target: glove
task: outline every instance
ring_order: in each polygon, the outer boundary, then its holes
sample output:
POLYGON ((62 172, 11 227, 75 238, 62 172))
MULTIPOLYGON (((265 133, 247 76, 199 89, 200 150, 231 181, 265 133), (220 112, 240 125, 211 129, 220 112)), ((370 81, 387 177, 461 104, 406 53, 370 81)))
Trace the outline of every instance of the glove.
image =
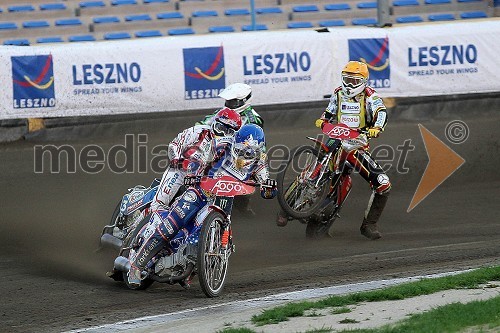
POLYGON ((368 131, 368 137, 373 138, 377 138, 382 130, 380 129, 382 128, 369 128, 368 131))
POLYGON ((177 169, 182 169, 184 168, 184 164, 186 160, 182 158, 178 158, 180 159, 172 159, 169 164, 169 167, 177 169))
POLYGON ((186 176, 183 182, 185 186, 190 187, 194 186, 199 183, 201 182, 201 176, 186 176))
POLYGON ((325 121, 324 119, 317 119, 315 122, 315 126, 319 128, 323 128, 322 127, 325 121))
POLYGON ((271 199, 275 197, 277 193, 277 184, 276 180, 272 179, 268 179, 263 183, 262 183, 260 188, 261 196, 262 198, 267 199, 271 199))

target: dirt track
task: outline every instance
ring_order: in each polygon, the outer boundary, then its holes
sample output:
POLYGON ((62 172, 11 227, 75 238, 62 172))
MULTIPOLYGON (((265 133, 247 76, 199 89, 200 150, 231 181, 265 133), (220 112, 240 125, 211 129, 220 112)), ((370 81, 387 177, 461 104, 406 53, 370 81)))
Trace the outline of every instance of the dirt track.
MULTIPOLYGON (((265 201, 254 195, 251 204, 257 215, 252 217, 235 211, 233 218, 237 252, 232 257, 228 281, 224 296, 216 300, 206 299, 196 283, 188 292, 179 287, 156 284, 147 291, 133 292, 105 277, 104 273, 112 266, 113 252, 94 254, 102 227, 108 220, 117 201, 127 188, 136 184, 147 184, 157 173, 113 174, 107 169, 97 174, 88 174, 78 169, 74 174, 34 174, 33 145, 50 143, 58 145, 68 142, 60 137, 84 134, 86 138, 72 142, 77 151, 87 144, 98 144, 107 149, 113 144, 124 144, 124 134, 148 133, 148 147, 166 143, 180 130, 192 124, 200 116, 165 120, 160 118, 115 124, 90 125, 74 129, 53 129, 36 140, 0 146, 0 178, 2 211, 0 227, 0 296, 0 331, 31 332, 56 331, 90 326, 141 316, 267 294, 306 287, 321 286, 386 277, 428 273, 500 263, 500 233, 499 214, 500 178, 498 173, 500 141, 496 135, 500 121, 498 101, 494 100, 487 105, 494 108, 489 117, 477 116, 475 102, 456 104, 461 106, 454 110, 454 105, 435 103, 432 110, 440 110, 431 122, 423 116, 417 121, 405 121, 406 113, 415 117, 428 111, 417 107, 394 110, 387 130, 377 142, 395 147, 410 138, 416 149, 409 153, 405 166, 410 170, 407 174, 396 174, 395 161, 389 172, 394 188, 381 222, 384 237, 378 241, 369 241, 361 236, 358 229, 369 195, 369 188, 357 175, 354 180, 354 188, 335 228, 335 237, 318 242, 305 241, 303 224, 292 223, 284 229, 276 227, 274 221, 278 201, 265 201), (410 213, 406 211, 427 163, 427 157, 416 122, 422 124, 451 147, 467 161, 464 165, 410 213), (464 144, 450 145, 444 136, 444 129, 449 120, 464 119, 470 128, 470 137, 464 144)), ((322 109, 264 112, 268 145, 285 144, 291 147, 308 142, 304 136, 316 134, 313 122, 322 109)))

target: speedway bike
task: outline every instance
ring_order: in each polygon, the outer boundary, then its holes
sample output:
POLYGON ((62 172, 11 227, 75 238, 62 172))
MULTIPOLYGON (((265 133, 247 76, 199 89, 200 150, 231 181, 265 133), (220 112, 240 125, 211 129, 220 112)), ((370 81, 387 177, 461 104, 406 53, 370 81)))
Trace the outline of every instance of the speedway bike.
POLYGON ((351 190, 352 184, 351 177, 352 167, 347 161, 348 154, 355 150, 368 148, 368 139, 365 131, 350 128, 344 124, 323 123, 322 132, 326 138, 325 142, 320 138, 307 137, 314 145, 305 145, 294 148, 290 153, 289 159, 277 176, 278 190, 278 200, 281 207, 288 216, 306 224, 306 238, 318 239, 327 235, 330 228, 339 215, 341 209, 351 190))
POLYGON ((252 194, 258 184, 243 182, 229 176, 224 176, 219 178, 198 177, 185 179, 185 185, 191 186, 197 184, 207 195, 207 201, 194 218, 185 225, 166 245, 162 250, 147 263, 144 270, 146 274, 141 281, 140 285, 129 285, 127 275, 130 268, 130 258, 131 250, 139 248, 138 240, 146 229, 148 223, 162 223, 160 221, 145 219, 137 225, 127 238, 121 243, 116 243, 115 248, 119 249, 119 254, 114 263, 113 271, 107 275, 118 281, 124 281, 130 289, 146 289, 154 282, 173 284, 178 283, 185 288, 189 287, 194 276, 198 276, 200 287, 207 297, 217 297, 222 293, 226 280, 229 258, 234 251, 233 237, 231 226, 231 214, 235 197, 252 194))

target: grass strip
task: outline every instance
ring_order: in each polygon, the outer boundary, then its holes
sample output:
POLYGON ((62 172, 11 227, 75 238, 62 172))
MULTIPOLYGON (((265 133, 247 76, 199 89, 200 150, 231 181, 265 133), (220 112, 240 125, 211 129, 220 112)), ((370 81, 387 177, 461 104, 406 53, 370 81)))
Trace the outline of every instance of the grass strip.
POLYGON ((481 268, 473 271, 445 277, 424 279, 415 282, 411 282, 378 290, 357 293, 340 296, 331 296, 325 299, 313 302, 309 301, 288 304, 263 311, 261 314, 253 316, 251 320, 255 325, 259 326, 287 321, 291 317, 299 317, 304 315, 304 311, 311 309, 320 309, 332 307, 340 307, 355 304, 362 302, 372 302, 390 300, 401 300, 407 298, 423 295, 431 294, 439 291, 452 289, 465 288, 476 288, 481 284, 491 281, 500 280, 500 266, 481 268))
POLYGON ((492 329, 500 327, 500 297, 496 297, 491 299, 482 301, 473 301, 465 304, 459 303, 454 303, 439 307, 424 313, 416 314, 393 325, 385 325, 379 328, 369 329, 347 330, 341 332, 358 333, 405 333, 409 332, 416 333, 440 333, 445 332, 449 333, 462 331, 468 327, 482 326, 484 325, 492 329))

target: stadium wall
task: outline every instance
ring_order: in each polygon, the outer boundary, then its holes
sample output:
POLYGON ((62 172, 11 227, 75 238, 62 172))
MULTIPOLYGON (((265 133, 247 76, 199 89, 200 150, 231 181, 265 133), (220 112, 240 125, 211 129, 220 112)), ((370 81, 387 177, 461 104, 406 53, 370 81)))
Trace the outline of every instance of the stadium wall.
POLYGON ((339 83, 339 72, 348 60, 362 60, 368 63, 370 70, 370 84, 384 97, 413 97, 500 92, 500 72, 495 71, 500 45, 496 40, 500 34, 500 19, 405 26, 401 25, 388 28, 352 27, 318 30, 253 32, 143 39, 89 43, 60 44, 20 47, 3 45, 0 49, 0 79, 5 85, 0 97, 1 103, 0 119, 52 118, 97 115, 132 114, 156 112, 210 109, 221 107, 217 94, 227 85, 234 82, 244 82, 252 85, 255 105, 287 104, 320 101, 339 83))

